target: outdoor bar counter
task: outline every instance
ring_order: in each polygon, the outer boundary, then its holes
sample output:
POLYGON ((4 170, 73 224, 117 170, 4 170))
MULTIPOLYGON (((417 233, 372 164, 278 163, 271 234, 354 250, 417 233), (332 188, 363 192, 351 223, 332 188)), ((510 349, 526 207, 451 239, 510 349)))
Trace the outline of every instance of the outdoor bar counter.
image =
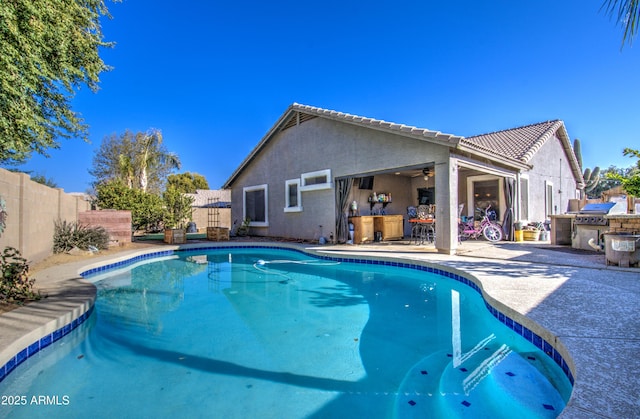
POLYGON ((361 244, 367 242, 371 242, 375 241, 375 235, 378 231, 380 240, 401 240, 404 236, 403 215, 372 215, 370 216, 355 216, 349 218, 349 222, 354 225, 354 244, 361 244))

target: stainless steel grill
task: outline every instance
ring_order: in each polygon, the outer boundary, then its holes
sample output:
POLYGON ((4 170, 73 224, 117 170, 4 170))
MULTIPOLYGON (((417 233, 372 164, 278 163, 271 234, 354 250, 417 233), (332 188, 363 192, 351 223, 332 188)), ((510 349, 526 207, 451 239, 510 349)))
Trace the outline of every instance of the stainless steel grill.
POLYGON ((575 225, 593 225, 604 226, 608 225, 608 220, 604 218, 604 215, 577 215, 575 218, 575 225))
POLYGON ((572 240, 572 247, 577 249, 590 250, 601 248, 604 243, 602 235, 608 228, 609 223, 605 216, 616 204, 609 201, 609 203, 598 203, 586 204, 576 215, 574 222, 572 240))
POLYGON ((616 204, 612 202, 602 203, 586 204, 579 212, 576 216, 574 221, 575 225, 583 225, 606 226, 608 225, 608 221, 605 217, 616 204))

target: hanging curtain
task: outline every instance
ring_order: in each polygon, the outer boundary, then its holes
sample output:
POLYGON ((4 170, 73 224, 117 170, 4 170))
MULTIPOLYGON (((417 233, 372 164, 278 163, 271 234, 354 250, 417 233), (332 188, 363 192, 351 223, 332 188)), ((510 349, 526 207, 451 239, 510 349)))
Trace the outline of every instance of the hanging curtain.
POLYGON ((336 205, 336 241, 339 243, 345 243, 348 239, 348 217, 347 213, 349 206, 349 198, 353 182, 353 177, 346 177, 348 178, 336 179, 335 183, 336 205))
POLYGON ((506 204, 507 209, 504 215, 503 224, 503 231, 505 240, 512 241, 514 240, 514 231, 513 208, 515 188, 514 189, 515 182, 513 178, 504 177, 504 188, 506 204))

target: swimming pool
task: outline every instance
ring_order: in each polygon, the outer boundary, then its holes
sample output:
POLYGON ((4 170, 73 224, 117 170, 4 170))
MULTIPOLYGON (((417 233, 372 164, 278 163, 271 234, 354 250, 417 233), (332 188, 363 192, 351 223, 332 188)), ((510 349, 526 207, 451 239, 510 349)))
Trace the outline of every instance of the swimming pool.
POLYGON ((524 417, 556 417, 570 396, 571 382, 538 336, 485 304, 473 281, 420 265, 333 258, 318 259, 297 251, 266 248, 222 248, 179 252, 89 277, 99 288, 95 311, 82 326, 26 361, 0 384, 1 394, 58 396, 61 405, 12 407, 11 417, 45 417, 56 411, 70 418, 95 411, 105 415, 169 416, 174 415, 236 417, 426 417, 471 417, 475 416, 510 417, 517 410, 524 417))

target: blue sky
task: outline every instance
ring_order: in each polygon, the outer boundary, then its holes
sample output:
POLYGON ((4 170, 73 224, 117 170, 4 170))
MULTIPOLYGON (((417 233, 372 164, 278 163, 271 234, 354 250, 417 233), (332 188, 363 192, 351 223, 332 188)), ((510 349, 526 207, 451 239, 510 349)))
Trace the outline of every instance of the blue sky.
POLYGON ((465 136, 471 136, 553 119, 563 119, 571 139, 580 138, 585 167, 630 167, 635 161, 622 155, 623 147, 640 147, 638 96, 640 92, 640 52, 637 45, 621 47, 621 29, 600 10, 602 0, 466 1, 399 0, 395 1, 254 1, 216 2, 148 0, 125 0, 121 3, 107 3, 113 18, 102 21, 106 41, 116 42, 115 48, 103 50, 100 55, 113 70, 102 75, 98 93, 82 88, 73 100, 74 111, 80 112, 90 126, 91 145, 79 140, 62 140, 60 150, 51 150, 49 159, 37 156, 19 168, 47 176, 68 192, 83 192, 89 188, 92 159, 103 138, 113 133, 161 129, 167 149, 180 155, 184 170, 204 175, 213 189, 220 187, 291 103, 295 102, 465 136))

